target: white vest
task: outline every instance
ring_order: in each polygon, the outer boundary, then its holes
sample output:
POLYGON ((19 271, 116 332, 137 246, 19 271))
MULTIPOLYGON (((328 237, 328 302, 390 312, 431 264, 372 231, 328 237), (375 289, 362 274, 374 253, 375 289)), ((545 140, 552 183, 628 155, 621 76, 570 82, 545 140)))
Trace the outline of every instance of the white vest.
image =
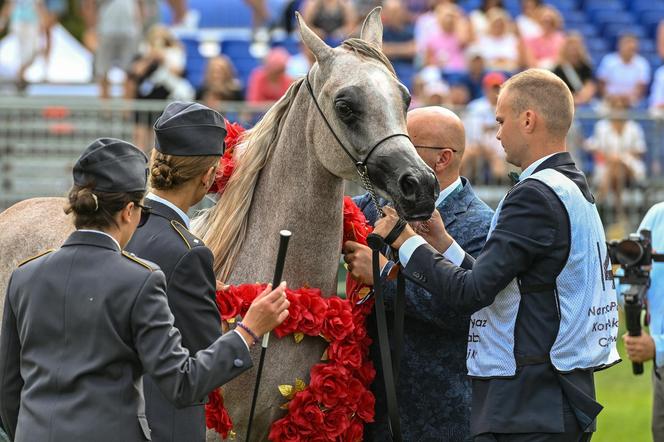
MULTIPOLYGON (((571 239, 569 256, 563 269, 556 279, 556 297, 560 320, 558 334, 549 354, 552 365, 560 372, 567 372, 577 369, 599 369, 612 364, 620 360, 616 348, 618 325, 617 298, 612 276, 603 227, 595 205, 587 201, 575 183, 554 169, 544 169, 526 178, 538 180, 547 185, 559 198, 565 207, 570 224, 571 239)), ((472 315, 468 340, 467 366, 470 376, 484 378, 515 376, 517 368, 515 357, 514 338, 515 325, 520 303, 521 295, 516 277, 496 297, 493 303, 472 315)), ((504 197, 494 215, 489 232, 489 237, 495 228, 503 203, 504 197)))

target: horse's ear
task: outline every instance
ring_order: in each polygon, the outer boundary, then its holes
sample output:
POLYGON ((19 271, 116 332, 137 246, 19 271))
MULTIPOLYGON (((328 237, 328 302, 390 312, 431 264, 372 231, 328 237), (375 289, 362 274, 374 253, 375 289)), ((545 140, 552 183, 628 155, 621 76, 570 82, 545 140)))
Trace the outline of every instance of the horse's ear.
POLYGON ((319 36, 307 26, 299 12, 295 12, 300 29, 300 33, 302 40, 308 49, 311 50, 319 64, 332 57, 333 52, 332 48, 327 45, 319 36))
POLYGON ((382 9, 379 5, 371 11, 366 17, 361 30, 360 38, 374 45, 379 48, 382 48, 383 34, 383 27, 380 15, 382 9))

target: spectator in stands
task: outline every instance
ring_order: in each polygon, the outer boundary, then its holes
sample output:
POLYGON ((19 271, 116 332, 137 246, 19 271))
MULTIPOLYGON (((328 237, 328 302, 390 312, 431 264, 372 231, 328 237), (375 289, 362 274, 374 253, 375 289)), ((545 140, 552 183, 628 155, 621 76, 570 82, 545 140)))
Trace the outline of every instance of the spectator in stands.
POLYGON ((469 94, 469 100, 474 100, 482 97, 483 95, 482 81, 486 73, 484 59, 476 46, 471 46, 466 50, 467 68, 467 73, 460 78, 459 82, 465 85, 469 94))
POLYGON ((319 36, 325 40, 340 41, 344 39, 352 33, 356 25, 356 14, 350 0, 306 0, 302 8, 302 15, 304 19, 309 25, 319 36))
POLYGON ((463 15, 458 6, 449 4, 437 6, 436 10, 437 22, 438 26, 426 37, 421 48, 423 63, 426 66, 434 66, 444 73, 456 73, 466 71, 464 50, 470 39, 468 28, 457 24, 461 22, 463 15))
POLYGON ((82 0, 82 5, 89 33, 94 33, 94 39, 89 35, 87 44, 95 48, 95 54, 94 65, 95 75, 100 87, 100 98, 106 98, 110 97, 110 84, 107 74, 114 66, 127 73, 137 52, 138 44, 142 31, 142 23, 139 5, 135 0, 82 0))
POLYGON ((24 90, 27 84, 25 76, 27 70, 34 62, 41 51, 41 39, 46 13, 42 0, 7 0, 0 13, 0 33, 8 22, 9 24, 10 32, 15 35, 18 43, 19 65, 16 77, 16 86, 19 91, 24 90))
POLYGON ((242 86, 238 78, 233 65, 230 59, 224 55, 220 55, 210 59, 207 65, 203 84, 197 92, 196 100, 213 109, 218 110, 222 101, 243 101, 242 86))
POLYGON ((644 97, 651 77, 650 65, 645 58, 638 54, 639 46, 638 38, 631 34, 625 34, 618 40, 618 51, 607 55, 602 59, 597 71, 600 94, 604 98, 617 95, 626 97, 632 106, 639 104, 644 97))
POLYGON ((265 0, 245 0, 245 3, 249 6, 252 11, 252 23, 255 36, 256 32, 261 28, 264 27, 269 17, 269 15, 265 0))
POLYGON ((286 74, 286 67, 289 57, 288 51, 280 47, 275 47, 269 52, 264 61, 263 66, 258 67, 251 73, 248 84, 247 93, 247 101, 252 103, 263 102, 273 102, 278 100, 286 91, 292 82, 292 78, 286 74))
POLYGON ((489 11, 493 9, 504 9, 503 0, 482 0, 480 7, 474 10, 470 13, 470 22, 474 38, 478 39, 482 36, 489 32, 490 20, 489 15, 489 11))
POLYGON ((408 12, 400 0, 386 0, 383 6, 382 16, 383 28, 383 51, 388 58, 393 62, 413 63, 416 50, 414 31, 414 27, 410 20, 408 12))
MULTIPOLYGON (((177 99, 185 101, 193 100, 195 92, 191 86, 182 76, 184 72, 186 60, 185 50, 175 36, 165 26, 157 24, 153 26, 148 32, 144 50, 132 63, 129 71, 126 94, 128 98, 140 99, 177 99)), ((135 119, 134 144, 148 152, 153 145, 154 136, 152 128, 159 114, 155 113, 135 112, 135 119)))
POLYGON ((617 217, 621 217, 623 213, 622 202, 622 192, 625 187, 640 182, 645 178, 646 170, 643 159, 646 149, 644 133, 639 124, 632 120, 627 119, 625 112, 629 109, 631 104, 628 97, 624 95, 607 96, 607 102, 612 113, 609 118, 598 121, 595 126, 593 136, 587 141, 587 149, 593 153, 595 165, 595 180, 598 187, 598 201, 604 201, 610 193, 614 196, 615 209, 617 217))
POLYGON ((486 74, 482 81, 484 96, 471 102, 468 106, 464 122, 467 133, 467 142, 466 151, 462 163, 462 174, 475 182, 481 180, 485 175, 485 163, 488 167, 491 177, 498 182, 504 182, 506 178, 506 165, 504 160, 505 154, 500 141, 496 139, 498 127, 495 117, 495 112, 500 86, 506 81, 506 77, 503 73, 495 71, 486 74))
POLYGON ((483 58, 487 69, 510 72, 516 72, 523 64, 523 48, 521 42, 512 30, 512 25, 510 17, 503 9, 494 8, 488 11, 486 15, 489 23, 487 32, 479 37, 475 44, 477 49, 483 58))
POLYGON ((664 66, 660 66, 655 72, 649 100, 649 106, 651 110, 659 116, 661 116, 664 112, 664 66))
POLYGON ((576 106, 588 104, 594 98, 597 88, 593 73, 592 64, 585 47, 582 35, 577 32, 571 32, 566 37, 559 53, 558 60, 553 72, 565 82, 572 92, 576 106))
POLYGON ((286 68, 286 73, 290 78, 295 79, 303 77, 307 74, 311 67, 316 61, 315 57, 309 48, 300 40, 299 47, 299 52, 296 54, 289 57, 286 68))
POLYGON ((657 28, 657 51, 659 56, 664 59, 664 20, 661 20, 657 28))
POLYGON ((565 39, 565 35, 562 31, 563 25, 563 20, 559 12, 554 8, 550 6, 540 6, 538 14, 539 21, 542 31, 541 35, 530 38, 524 38, 524 47, 528 66, 534 68, 553 69, 565 39))
MULTIPOLYGON (((455 5, 455 0, 428 0, 428 7, 427 11, 418 16, 415 20, 415 39, 418 50, 423 47, 424 42, 428 37, 428 35, 436 30, 439 26, 437 15, 435 11, 438 6, 445 5, 455 5)), ((459 19, 457 25, 460 29, 465 27, 466 31, 460 30, 460 32, 471 32, 469 19, 463 14, 459 19)))
POLYGON ((539 8, 542 4, 542 0, 521 0, 521 14, 517 16, 516 20, 517 28, 520 38, 527 39, 538 37, 542 34, 542 29, 538 15, 539 15, 539 8))
POLYGON ((47 63, 49 62, 52 48, 52 32, 53 28, 60 20, 68 10, 68 5, 66 0, 45 0, 44 20, 45 40, 44 58, 47 63))

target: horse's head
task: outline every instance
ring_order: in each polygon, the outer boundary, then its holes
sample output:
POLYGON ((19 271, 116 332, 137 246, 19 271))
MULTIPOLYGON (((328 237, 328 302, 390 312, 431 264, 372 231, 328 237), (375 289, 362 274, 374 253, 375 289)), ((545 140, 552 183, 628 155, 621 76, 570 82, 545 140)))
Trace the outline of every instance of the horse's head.
POLYGON ((309 118, 312 123, 315 149, 319 160, 332 174, 348 180, 359 181, 355 161, 365 161, 368 175, 378 194, 393 202, 400 215, 409 220, 428 219, 433 211, 439 190, 435 174, 420 158, 410 140, 405 136, 389 136, 399 134, 406 134, 406 114, 410 101, 410 95, 406 87, 399 82, 390 63, 381 51, 383 30, 380 18, 380 8, 375 8, 366 18, 359 39, 350 39, 334 49, 325 44, 298 16, 303 43, 312 51, 317 61, 308 76, 312 92, 324 117, 318 112, 313 99, 309 118), (328 141, 332 138, 332 130, 349 152, 347 154, 335 140, 332 150, 328 141), (328 121, 330 128, 326 125, 324 119, 328 121))

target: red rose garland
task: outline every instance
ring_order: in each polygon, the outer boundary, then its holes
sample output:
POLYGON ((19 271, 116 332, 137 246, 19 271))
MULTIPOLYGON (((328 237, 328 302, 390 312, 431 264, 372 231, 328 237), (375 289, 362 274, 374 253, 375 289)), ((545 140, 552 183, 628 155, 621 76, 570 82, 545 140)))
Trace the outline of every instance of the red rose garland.
MULTIPOLYGON (((370 339, 367 334, 366 319, 372 308, 373 300, 359 305, 357 301, 367 294, 369 288, 347 278, 347 300, 336 297, 323 298, 320 289, 311 288, 287 289, 286 294, 290 302, 289 317, 273 332, 280 338, 293 334, 296 342, 300 342, 303 336, 322 336, 329 344, 322 362, 314 365, 310 372, 310 383, 307 387, 302 380, 294 380, 294 385, 279 386, 279 390, 289 401, 284 406, 288 414, 273 423, 268 438, 273 441, 362 441, 364 424, 373 421, 375 400, 369 387, 375 376, 375 370, 369 356, 370 339)), ((230 287, 216 293, 216 302, 223 320, 232 321, 238 316, 243 316, 255 298, 266 286, 258 284, 246 284, 230 287)), ((344 227, 343 241, 351 240, 364 244, 371 230, 363 214, 350 198, 344 197, 344 227)), ((244 128, 227 122, 226 151, 220 162, 220 166, 211 192, 222 193, 235 166, 232 152, 244 128)), ((232 422, 224 406, 222 394, 218 389, 211 393, 206 408, 206 425, 220 434, 223 438, 232 437, 232 422)))

